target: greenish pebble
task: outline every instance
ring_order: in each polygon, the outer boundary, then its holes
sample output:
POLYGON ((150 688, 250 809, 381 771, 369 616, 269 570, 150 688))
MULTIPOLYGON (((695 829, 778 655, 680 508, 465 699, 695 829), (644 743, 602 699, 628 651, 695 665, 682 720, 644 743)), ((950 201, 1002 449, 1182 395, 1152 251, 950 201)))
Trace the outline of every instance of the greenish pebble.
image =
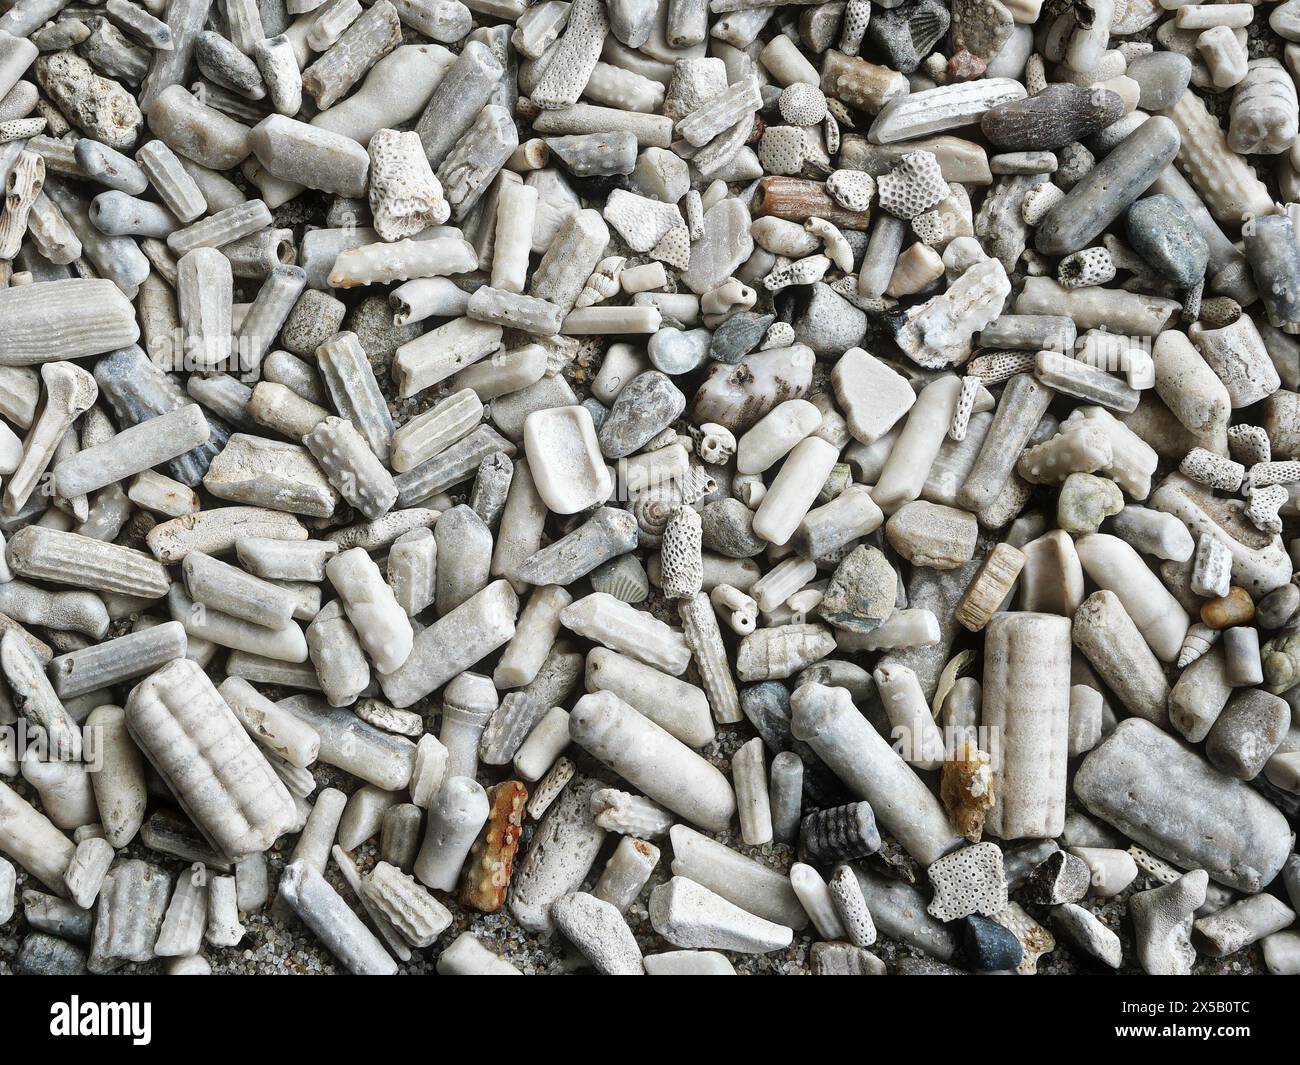
POLYGON ((1125 74, 1137 82, 1139 89, 1139 108, 1148 112, 1163 110, 1176 104, 1188 87, 1193 69, 1191 60, 1187 56, 1171 51, 1155 51, 1146 55, 1137 57, 1128 63, 1125 74))
POLYGON ((1058 502, 1057 517, 1060 528, 1072 534, 1079 534, 1096 532, 1104 520, 1123 509, 1124 503, 1122 492, 1113 480, 1085 473, 1072 473, 1065 481, 1060 491, 1058 502))
POLYGON ((889 617, 895 607, 898 587, 898 576, 880 549, 865 544, 857 547, 845 557, 833 574, 818 609, 822 616, 834 626, 853 632, 868 632, 876 628, 889 617))
POLYGON ((1183 206, 1168 195, 1158 194, 1139 201, 1129 209, 1126 222, 1127 235, 1133 250, 1157 271, 1181 288, 1191 287, 1204 277, 1209 257, 1208 243, 1183 206))
POLYGON ((762 340, 768 328, 775 319, 774 315, 743 311, 732 315, 720 324, 714 331, 710 342, 709 357, 717 361, 734 365, 753 350, 762 340))

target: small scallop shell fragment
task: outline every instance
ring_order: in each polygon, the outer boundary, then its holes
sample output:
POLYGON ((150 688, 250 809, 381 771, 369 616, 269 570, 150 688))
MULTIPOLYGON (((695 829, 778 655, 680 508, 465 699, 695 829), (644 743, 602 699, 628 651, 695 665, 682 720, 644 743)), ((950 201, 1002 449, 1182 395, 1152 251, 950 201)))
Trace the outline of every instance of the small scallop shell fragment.
POLYGON ((601 565, 588 576, 593 591, 607 593, 626 603, 637 604, 645 601, 649 594, 649 580, 641 561, 634 554, 624 554, 601 565))

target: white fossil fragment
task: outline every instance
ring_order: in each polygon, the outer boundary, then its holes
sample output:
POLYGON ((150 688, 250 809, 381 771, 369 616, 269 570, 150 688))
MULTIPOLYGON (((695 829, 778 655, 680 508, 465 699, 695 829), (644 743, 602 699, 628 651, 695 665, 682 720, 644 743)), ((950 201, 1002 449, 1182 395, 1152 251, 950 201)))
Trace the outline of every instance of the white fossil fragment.
POLYGON ((716 830, 728 824, 737 804, 730 784, 720 773, 689 748, 609 692, 600 692, 580 698, 570 717, 570 731, 575 741, 657 800, 689 820, 716 830))
POLYGON ((179 659, 162 668, 133 689, 126 705, 126 722, 132 736, 177 795, 179 801, 208 839, 231 859, 266 850, 293 822, 296 816, 290 796, 202 669, 188 659, 179 659))
POLYGON ((440 183, 430 167, 417 133, 380 129, 370 138, 368 146, 370 161, 368 195, 376 231, 385 242, 411 237, 432 225, 440 225, 448 220, 451 208, 444 197, 440 183))
POLYGON ((346 613, 364 647, 381 673, 391 673, 403 665, 411 654, 414 635, 409 618, 398 604, 391 589, 384 581, 378 567, 363 548, 354 548, 336 555, 326 563, 326 574, 342 599, 346 613))

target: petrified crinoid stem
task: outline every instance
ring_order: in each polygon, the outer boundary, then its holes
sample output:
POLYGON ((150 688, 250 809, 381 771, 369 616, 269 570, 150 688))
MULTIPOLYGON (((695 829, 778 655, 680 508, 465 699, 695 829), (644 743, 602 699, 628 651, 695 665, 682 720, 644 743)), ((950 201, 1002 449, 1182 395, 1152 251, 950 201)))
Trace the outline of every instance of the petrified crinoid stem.
POLYGON ((892 833, 915 858, 927 864, 956 846, 960 838, 937 799, 854 706, 848 690, 811 683, 799 687, 791 698, 793 736, 806 742, 853 792, 870 802, 883 828, 892 833))
POLYGON ((233 277, 229 260, 214 248, 198 248, 179 258, 177 286, 178 307, 188 355, 196 368, 207 370, 222 368, 227 364, 231 353, 231 313, 233 298, 233 277))
POLYGON ((1206 206, 1217 220, 1226 224, 1238 222, 1244 214, 1262 215, 1272 213, 1272 200, 1265 187, 1245 160, 1229 148, 1226 136, 1216 119, 1211 116, 1199 96, 1193 92, 1185 92, 1163 114, 1174 123, 1180 135, 1177 160, 1180 167, 1199 192, 1206 206))
POLYGON ((519 600, 507 581, 494 581, 462 604, 419 633, 406 661, 394 671, 382 675, 379 682, 389 700, 398 708, 408 706, 507 642, 513 634, 519 600))
POLYGON ((126 428, 104 443, 81 450, 76 455, 57 463, 52 471, 57 492, 66 497, 89 493, 174 459, 208 442, 211 435, 211 427, 199 406, 190 403, 170 412, 126 428))
POLYGON ((320 737, 315 729, 270 701, 243 678, 232 676, 222 682, 218 690, 227 704, 252 737, 264 747, 291 764, 300 768, 307 768, 317 760, 320 747, 320 737))
POLYGON ((208 210, 206 199, 191 175, 185 170, 175 152, 162 141, 154 140, 142 146, 136 154, 136 160, 164 204, 181 223, 191 223, 208 210))
POLYGON ((401 39, 401 28, 396 9, 388 0, 380 0, 351 24, 325 53, 302 72, 303 88, 312 95, 320 109, 324 110, 343 97, 377 61, 398 45, 401 39))
POLYGON ((306 864, 295 862, 287 867, 281 879, 281 893, 294 911, 340 961, 352 972, 359 975, 385 975, 397 972, 397 965, 378 940, 320 873, 306 864))
POLYGON ((1024 564, 1025 558, 1023 553, 1009 544, 997 544, 986 556, 978 573, 957 607, 957 619, 964 627, 977 632, 986 625, 1008 596, 1024 564))
POLYGON ((1103 590, 1092 594, 1074 614, 1072 641, 1090 661, 1100 676, 1130 712, 1166 728, 1167 723, 1166 704, 1170 690, 1162 668, 1115 592, 1103 590))
POLYGON ((82 736, 77 724, 68 713, 47 679, 41 661, 16 630, 10 628, 0 640, 0 663, 14 700, 22 715, 43 732, 52 759, 73 762, 80 758, 82 751, 82 736))
POLYGON ((683 635, 692 653, 716 721, 721 724, 739 722, 743 716, 735 683, 718 624, 709 597, 702 591, 681 600, 678 607, 683 626, 683 635))
POLYGON ((1249 893, 1261 887, 1280 870, 1288 850, 1284 819, 1277 809, 1241 783, 1216 771, 1184 745, 1146 721, 1130 719, 1123 722, 1083 761, 1074 783, 1074 791, 1089 810, 1150 850, 1184 866, 1207 870, 1217 882, 1249 893), (1187 837, 1177 829, 1178 821, 1209 802, 1230 803, 1231 815, 1220 831, 1187 837))
POLYGON ((435 89, 415 128, 421 138, 430 166, 438 168, 464 133, 470 128, 488 102, 495 87, 504 72, 490 48, 480 42, 470 40, 435 89))
POLYGON ((293 804, 286 790, 200 667, 186 659, 177 659, 134 688, 126 706, 127 724, 134 739, 173 789, 182 806, 211 843, 232 859, 265 850, 295 819, 293 804))
POLYGON ((299 266, 277 264, 267 276, 243 319, 236 338, 236 349, 241 365, 251 365, 259 363, 270 349, 306 286, 306 274, 299 266))
POLYGON ((0 366, 23 366, 58 359, 69 359, 123 348, 135 343, 139 333, 129 302, 112 282, 94 279, 72 278, 44 283, 40 286, 11 287, 0 290, 0 311, 8 324, 0 344, 0 366))
POLYGON ((987 817, 990 830, 1002 838, 1019 838, 1058 834, 1063 824, 1069 711, 1069 621, 1054 615, 1006 613, 994 618, 986 628, 983 721, 1001 730, 1001 767, 995 771, 995 799, 987 817))
POLYGON ((350 420, 330 417, 323 420, 304 438, 304 442, 333 484, 348 502, 368 518, 375 519, 388 511, 397 500, 398 490, 392 477, 350 420))
POLYGON ((466 131, 437 169, 437 178, 442 186, 454 218, 461 220, 477 202, 518 145, 518 134, 513 120, 503 108, 489 103, 466 131))
POLYGON ((80 650, 70 652, 53 658, 48 668, 56 691, 60 698, 70 699, 87 692, 107 688, 119 682, 151 671, 185 653, 186 639, 183 627, 174 621, 163 624, 80 650))
POLYGON ((107 973, 127 962, 138 962, 152 958, 166 910, 171 885, 168 873, 137 858, 122 863, 108 874, 102 886, 97 903, 90 957, 87 964, 92 972, 107 973))
POLYGON ((333 706, 351 706, 370 683, 370 668, 355 629, 343 613, 342 603, 337 599, 321 607, 307 628, 307 652, 311 659, 326 699, 333 706))
POLYGON ((163 566, 143 552, 96 540, 79 534, 33 525, 23 529, 9 540, 8 560, 15 573, 34 579, 153 599, 166 595, 170 581, 163 566))

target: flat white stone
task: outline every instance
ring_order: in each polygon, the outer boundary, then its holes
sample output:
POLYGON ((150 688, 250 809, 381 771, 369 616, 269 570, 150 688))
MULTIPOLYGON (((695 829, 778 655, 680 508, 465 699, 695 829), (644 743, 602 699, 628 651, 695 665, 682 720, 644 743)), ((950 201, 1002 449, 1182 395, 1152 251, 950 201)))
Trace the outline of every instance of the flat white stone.
POLYGON ((558 514, 573 514, 607 500, 612 487, 611 474, 604 462, 591 415, 585 407, 574 405, 540 410, 529 414, 524 423, 524 445, 531 472, 539 494, 549 510, 558 514))
POLYGON ((909 411, 916 399, 915 393, 904 377, 861 348, 854 347, 846 351, 832 370, 832 382, 835 395, 846 418, 850 433, 863 444, 870 444, 883 435, 909 411))

